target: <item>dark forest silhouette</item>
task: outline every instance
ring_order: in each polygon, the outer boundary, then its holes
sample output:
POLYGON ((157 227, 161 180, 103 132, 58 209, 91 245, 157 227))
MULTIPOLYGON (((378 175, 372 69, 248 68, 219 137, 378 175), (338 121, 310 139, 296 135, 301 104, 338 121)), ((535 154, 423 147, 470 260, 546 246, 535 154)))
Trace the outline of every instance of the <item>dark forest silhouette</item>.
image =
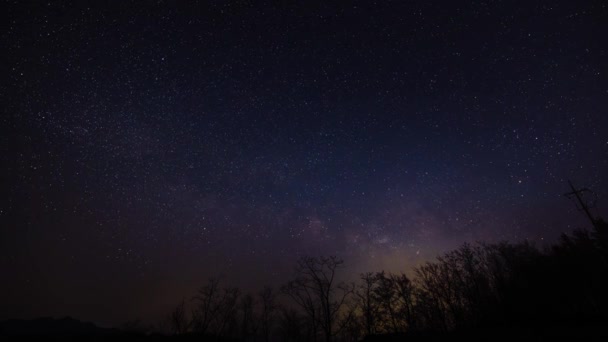
POLYGON ((466 244, 416 268, 411 275, 380 272, 363 273, 355 283, 338 282, 336 278, 345 261, 334 257, 304 257, 296 265, 294 278, 277 291, 267 287, 257 295, 242 295, 237 288, 222 287, 216 278, 200 288, 193 298, 191 311, 187 312, 182 301, 171 314, 167 322, 172 334, 203 335, 216 338, 251 341, 331 341, 392 340, 456 336, 506 338, 520 335, 531 336, 608 336, 603 326, 608 322, 608 224, 598 219, 592 231, 576 230, 570 235, 563 234, 557 244, 542 251, 528 243, 466 244), (277 296, 288 297, 293 305, 278 305, 277 296))
MULTIPOLYGON (((138 331, 137 324, 123 327, 122 331, 143 338, 170 336, 174 338, 203 340, 274 341, 358 341, 427 340, 451 338, 470 338, 508 340, 515 338, 566 337, 591 339, 607 336, 608 310, 608 223, 597 219, 592 230, 576 230, 570 235, 563 234, 557 244, 542 251, 528 243, 466 244, 416 268, 412 275, 375 272, 362 273, 356 282, 346 283, 337 280, 345 261, 335 257, 304 257, 297 262, 293 279, 277 290, 266 287, 256 294, 244 294, 237 288, 225 286, 217 279, 211 279, 190 298, 179 303, 152 335, 138 331)), ((0 323, 0 332, 6 334, 27 332, 28 324, 21 322, 17 330, 13 321, 0 323)), ((45 320, 45 329, 38 332, 55 332, 45 320)), ((117 336, 114 331, 107 336, 117 336)))

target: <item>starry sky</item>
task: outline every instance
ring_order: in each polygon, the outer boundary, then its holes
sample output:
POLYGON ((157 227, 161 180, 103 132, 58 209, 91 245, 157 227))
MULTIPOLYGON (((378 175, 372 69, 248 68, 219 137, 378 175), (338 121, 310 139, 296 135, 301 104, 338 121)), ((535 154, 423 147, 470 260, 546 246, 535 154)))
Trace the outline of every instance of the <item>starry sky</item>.
POLYGON ((364 271, 407 270, 467 241, 530 241, 540 246, 589 223, 563 194, 569 190, 567 178, 594 191, 598 199, 594 214, 608 217, 608 3, 596 1, 418 1, 337 2, 187 1, 61 1, 2 1, 0 109, 0 268, 2 272, 0 319, 69 315, 107 326, 138 318, 152 322, 213 275, 245 290, 289 281, 295 260, 302 255, 337 255, 346 261, 345 277, 364 271))

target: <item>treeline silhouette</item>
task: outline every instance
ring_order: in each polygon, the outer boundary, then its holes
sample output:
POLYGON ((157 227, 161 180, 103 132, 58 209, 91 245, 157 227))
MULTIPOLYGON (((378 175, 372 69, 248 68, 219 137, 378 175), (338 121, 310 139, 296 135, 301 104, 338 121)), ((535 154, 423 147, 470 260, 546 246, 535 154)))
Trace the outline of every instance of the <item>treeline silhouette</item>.
POLYGON ((294 278, 277 290, 267 287, 256 294, 244 294, 237 288, 223 286, 217 279, 212 279, 198 290, 190 302, 182 301, 168 316, 163 329, 173 335, 221 340, 265 341, 340 341, 421 339, 470 338, 509 340, 513 338, 566 337, 589 339, 608 335, 606 328, 608 321, 608 223, 598 219, 592 231, 576 230, 570 235, 563 235, 557 244, 542 251, 528 243, 466 244, 414 269, 414 274, 378 272, 363 273, 356 282, 349 283, 336 280, 345 262, 337 257, 304 257, 297 262, 294 278))
POLYGON ((355 282, 338 281, 344 261, 336 257, 304 257, 297 261, 293 278, 278 289, 265 287, 257 293, 244 293, 237 288, 226 286, 217 279, 211 279, 194 294, 181 302, 152 330, 144 327, 137 321, 127 323, 118 329, 101 329, 90 324, 66 318, 60 320, 42 319, 29 321, 11 320, 0 322, 0 336, 48 336, 52 335, 107 338, 152 339, 173 339, 207 341, 273 341, 314 342, 371 341, 490 340, 494 341, 529 340, 608 340, 608 223, 597 219, 592 230, 577 230, 569 235, 564 234, 553 247, 541 250, 528 243, 466 244, 416 268, 408 275, 404 273, 370 272, 361 274, 355 282))

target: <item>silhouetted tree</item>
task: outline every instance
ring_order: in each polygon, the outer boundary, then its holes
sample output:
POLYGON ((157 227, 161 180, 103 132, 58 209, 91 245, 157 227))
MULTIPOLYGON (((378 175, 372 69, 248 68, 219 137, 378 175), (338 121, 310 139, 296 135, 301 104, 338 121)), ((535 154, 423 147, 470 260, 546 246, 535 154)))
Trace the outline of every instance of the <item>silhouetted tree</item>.
MULTIPOLYGON (((310 279, 298 275, 296 279, 289 282, 284 286, 282 288, 282 292, 288 295, 305 313, 312 336, 312 340, 316 341, 318 333, 318 323, 321 312, 320 304, 318 304, 317 293, 314 288, 310 279)), ((287 318, 291 318, 291 312, 283 311, 283 318, 284 322, 287 318)))
POLYGON ((376 333, 376 320, 378 312, 378 304, 374 296, 376 285, 376 278, 373 272, 368 272, 360 275, 361 282, 355 292, 357 302, 363 317, 363 323, 366 335, 371 335, 376 333))
POLYGON ((215 334, 219 336, 234 336, 238 326, 237 321, 238 300, 240 295, 240 290, 237 288, 224 288, 220 308, 217 315, 215 334))
POLYGON ((261 311, 259 319, 260 321, 260 328, 263 339, 267 342, 270 340, 270 336, 277 307, 275 302, 276 300, 276 295, 270 287, 266 286, 259 294, 260 301, 261 307, 261 311))
POLYGON ((356 300, 351 300, 347 301, 343 313, 340 324, 340 327, 337 331, 337 340, 344 341, 354 341, 352 342, 360 341, 365 334, 363 327, 362 320, 357 316, 359 311, 359 306, 356 300))
POLYGON ((395 304, 396 296, 396 289, 390 276, 386 276, 386 272, 382 271, 375 274, 375 280, 376 285, 374 288, 373 296, 378 305, 377 313, 381 328, 383 332, 388 332, 393 333, 398 332, 401 330, 398 323, 396 303, 395 304))
POLYGON ((294 309, 285 307, 281 307, 279 311, 279 334, 281 341, 294 341, 292 342, 307 340, 309 341, 314 339, 313 336, 314 332, 310 330, 305 334, 303 330, 302 324, 302 320, 298 312, 294 309))
POLYGON ((197 294, 193 299, 197 305, 192 314, 192 324, 194 331, 203 334, 212 334, 220 336, 224 336, 229 327, 236 324, 236 309, 240 292, 237 288, 227 288, 221 289, 219 286, 219 280, 215 279, 210 279, 208 284, 200 288, 197 294))
POLYGON ((414 314, 415 300, 415 290, 414 285, 411 280, 407 277, 405 273, 402 273, 398 275, 391 274, 390 276, 394 287, 395 287, 395 294, 397 305, 397 313, 400 318, 405 321, 405 329, 411 330, 416 328, 416 318, 414 314))
POLYGON ((242 297, 240 302, 241 320, 241 338, 244 340, 249 340, 255 335, 257 328, 256 321, 257 323, 257 318, 254 313, 254 299, 251 294, 247 294, 242 297))
POLYGON ((197 333, 205 334, 208 332, 209 328, 219 311, 222 304, 221 303, 219 284, 219 279, 209 279, 209 283, 199 289, 197 295, 194 296, 193 300, 196 301, 197 306, 192 312, 192 322, 193 328, 197 333))
POLYGON ((350 319, 350 315, 341 315, 341 310, 347 300, 354 290, 354 286, 343 283, 336 284, 336 271, 343 266, 343 260, 333 257, 322 257, 318 258, 304 257, 298 261, 296 269, 296 279, 283 286, 283 292, 293 299, 307 314, 313 328, 314 339, 319 326, 322 330, 326 341, 331 341, 334 334, 346 324, 346 319, 350 319))
POLYGON ((172 333, 176 335, 182 334, 186 332, 188 328, 189 324, 185 306, 185 302, 183 301, 175 307, 169 316, 169 322, 170 328, 172 333))
POLYGON ((458 298, 455 291, 456 282, 449 268, 450 266, 444 257, 438 257, 436 262, 429 262, 415 269, 420 290, 425 293, 426 306, 435 306, 429 310, 433 317, 433 321, 440 321, 440 326, 442 331, 448 331, 455 327, 455 322, 459 314, 458 298))
POLYGON ((460 334, 481 329, 522 329, 530 331, 550 327, 596 324, 603 327, 608 320, 608 227, 604 221, 598 220, 592 231, 576 230, 570 235, 564 234, 559 242, 550 249, 542 252, 530 243, 465 244, 414 269, 414 278, 409 278, 405 273, 395 274, 382 272, 361 274, 357 286, 337 281, 337 275, 344 262, 334 257, 300 258, 295 269, 295 279, 284 285, 280 290, 295 302, 300 311, 276 305, 276 294, 268 286, 258 293, 257 301, 250 295, 241 296, 237 288, 220 288, 219 281, 212 279, 200 289, 194 299, 196 306, 192 312, 192 320, 189 326, 184 301, 172 311, 168 320, 173 334, 182 334, 191 328, 195 332, 222 337, 239 337, 243 340, 261 339, 267 342, 274 336, 284 341, 359 341, 364 334, 372 339, 379 334, 386 334, 396 339, 427 334, 460 334))

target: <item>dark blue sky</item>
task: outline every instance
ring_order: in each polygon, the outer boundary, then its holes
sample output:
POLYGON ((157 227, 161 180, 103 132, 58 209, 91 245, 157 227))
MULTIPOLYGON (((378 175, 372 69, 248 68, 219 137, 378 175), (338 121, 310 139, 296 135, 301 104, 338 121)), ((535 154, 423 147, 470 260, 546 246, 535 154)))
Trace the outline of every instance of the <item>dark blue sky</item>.
POLYGON ((528 240, 541 245, 588 223, 562 194, 568 191, 567 179, 593 190, 599 197, 597 214, 608 215, 608 44, 608 9, 605 1, 411 1, 284 5, 277 3, 216 1, 209 4, 161 1, 155 3, 41 2, 4 1, 2 33, 1 134, 0 264, 4 274, 0 301, 4 303, 0 318, 71 315, 109 325, 135 318, 153 320, 211 276, 223 275, 227 281, 247 289, 286 282, 298 256, 335 254, 345 259, 349 275, 368 270, 406 270, 465 241, 528 240))

